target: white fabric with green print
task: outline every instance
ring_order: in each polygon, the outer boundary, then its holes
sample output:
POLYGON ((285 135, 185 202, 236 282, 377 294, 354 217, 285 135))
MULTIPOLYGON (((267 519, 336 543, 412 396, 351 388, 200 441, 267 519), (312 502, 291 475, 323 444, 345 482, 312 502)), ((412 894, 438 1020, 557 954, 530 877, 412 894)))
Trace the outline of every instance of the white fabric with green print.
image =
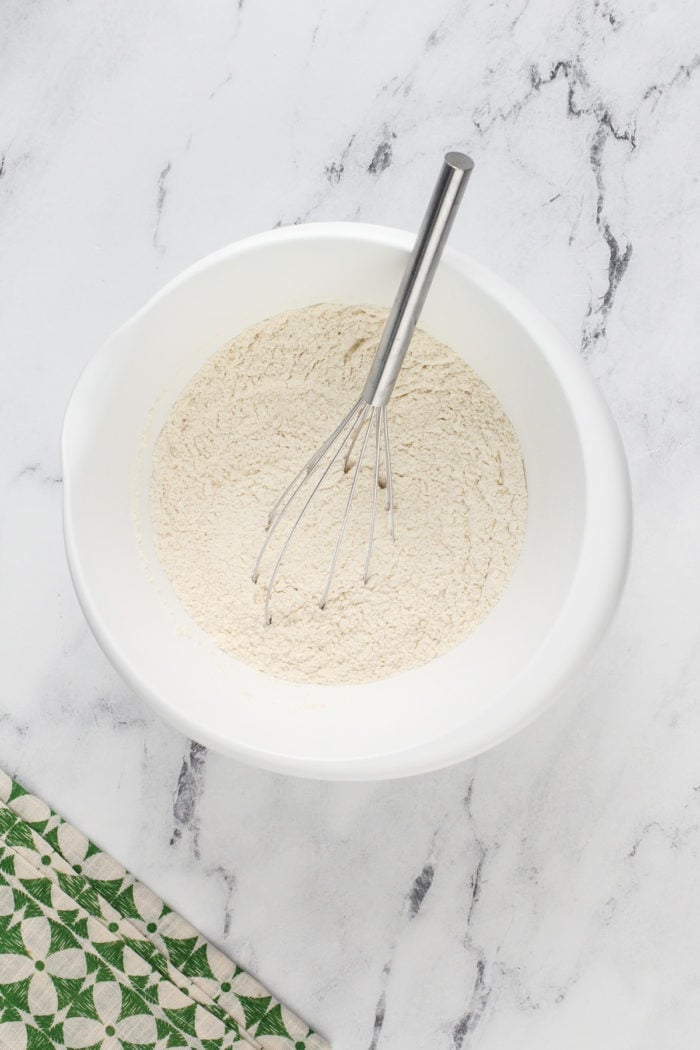
POLYGON ((115 861, 0 770, 0 1047, 4 1050, 52 1050, 66 1047, 87 1050, 168 1050, 180 1047, 211 1050, 250 1046, 262 1050, 330 1050, 326 1042, 216 948, 115 861))

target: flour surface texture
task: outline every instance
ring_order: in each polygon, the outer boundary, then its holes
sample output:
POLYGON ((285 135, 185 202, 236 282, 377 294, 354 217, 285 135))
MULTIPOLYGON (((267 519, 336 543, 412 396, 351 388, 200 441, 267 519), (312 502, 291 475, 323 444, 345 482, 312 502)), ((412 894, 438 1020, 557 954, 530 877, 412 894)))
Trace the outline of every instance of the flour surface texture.
POLYGON ((264 537, 267 514, 292 477, 348 411, 362 387, 387 314, 376 308, 322 304, 271 318, 246 330, 208 360, 174 405, 154 447, 150 493, 153 533, 158 555, 176 593, 191 617, 226 653, 278 678, 321 683, 356 683, 382 678, 424 663, 460 643, 486 617, 504 591, 520 551, 526 525, 527 495, 522 457, 515 433, 496 397, 455 352, 417 329, 389 406, 397 541, 391 542, 384 492, 380 492, 370 576, 365 586, 362 579, 372 500, 374 458, 371 440, 327 607, 318 607, 352 476, 333 469, 289 550, 272 597, 272 625, 263 624, 264 591, 286 530, 272 544, 256 586, 250 572, 264 537))

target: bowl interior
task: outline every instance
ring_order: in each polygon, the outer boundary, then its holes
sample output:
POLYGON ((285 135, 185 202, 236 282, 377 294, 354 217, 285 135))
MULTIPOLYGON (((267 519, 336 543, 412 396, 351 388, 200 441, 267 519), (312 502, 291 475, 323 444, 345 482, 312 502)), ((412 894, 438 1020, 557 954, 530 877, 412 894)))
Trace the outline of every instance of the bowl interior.
POLYGON ((579 567, 588 489, 578 418, 561 364, 569 349, 541 338, 523 314, 524 304, 500 282, 462 256, 446 253, 421 319, 421 326, 456 350, 495 391, 518 433, 525 458, 530 512, 523 552, 506 593, 487 620, 462 645, 424 666, 362 687, 292 684, 271 678, 221 653, 182 609, 160 567, 150 534, 147 494, 152 446, 174 400, 207 357, 243 328, 280 311, 323 301, 390 305, 412 242, 408 235, 379 228, 336 224, 283 229, 236 245, 202 261, 171 284, 106 343, 84 372, 67 413, 64 434, 67 548, 77 589, 92 628, 113 662, 136 689, 188 733, 204 743, 267 767, 311 775, 362 777, 395 775, 433 767, 481 750, 531 717, 563 668, 543 680, 542 667, 552 667, 550 648, 579 567))

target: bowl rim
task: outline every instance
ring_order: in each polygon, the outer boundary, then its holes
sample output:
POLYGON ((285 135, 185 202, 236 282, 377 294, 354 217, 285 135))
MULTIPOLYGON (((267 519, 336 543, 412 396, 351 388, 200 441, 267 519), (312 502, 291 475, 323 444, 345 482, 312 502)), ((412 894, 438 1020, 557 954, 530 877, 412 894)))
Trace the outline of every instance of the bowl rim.
POLYGON ((77 597, 96 640, 125 681, 169 722, 206 746, 257 767, 299 776, 352 780, 372 780, 413 775, 445 767, 485 751, 520 731, 547 709, 593 651, 608 626, 618 604, 628 570, 632 535, 632 503, 629 473, 621 440, 606 401, 580 355, 526 297, 504 280, 460 250, 448 247, 444 256, 526 330, 547 361, 560 384, 579 434, 586 488, 586 506, 578 562, 566 597, 547 635, 510 685, 509 692, 521 682, 530 702, 520 705, 521 716, 471 734, 469 746, 457 732, 431 742, 431 749, 416 748, 345 758, 279 754, 220 736, 175 709, 143 679, 103 621, 80 556, 73 523, 71 454, 80 442, 80 404, 92 373, 100 369, 113 352, 113 345, 151 309, 196 276, 234 256, 280 242, 343 238, 408 250, 413 246, 414 234, 392 227, 354 222, 310 222, 283 227, 246 237, 204 256, 172 278, 101 344, 82 370, 70 397, 62 425, 61 450, 64 484, 63 517, 66 554, 77 597))

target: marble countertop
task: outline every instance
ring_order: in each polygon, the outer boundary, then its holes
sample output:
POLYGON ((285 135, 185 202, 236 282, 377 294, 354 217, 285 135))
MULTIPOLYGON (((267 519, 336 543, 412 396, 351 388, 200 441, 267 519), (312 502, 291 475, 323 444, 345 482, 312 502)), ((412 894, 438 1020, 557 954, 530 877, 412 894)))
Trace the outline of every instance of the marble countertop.
POLYGON ((32 4, 6 0, 0 15, 0 591, 0 764, 94 837, 332 1040, 336 1050, 673 1049, 696 1045, 700 1016, 700 708, 698 367, 700 8, 689 0, 523 0, 465 3, 219 0, 203 6, 142 0, 32 4), (59 433, 67 397, 82 367, 102 340, 164 282, 198 257, 246 234, 297 221, 353 218, 415 229, 441 152, 462 146, 478 161, 453 242, 504 275, 537 304, 584 354, 616 415, 631 463, 637 530, 629 583, 617 619, 597 655, 553 710, 522 734, 467 765, 401 782, 349 785, 298 781, 245 768, 191 743, 151 714, 115 674, 88 631, 72 591, 62 546, 59 433))

